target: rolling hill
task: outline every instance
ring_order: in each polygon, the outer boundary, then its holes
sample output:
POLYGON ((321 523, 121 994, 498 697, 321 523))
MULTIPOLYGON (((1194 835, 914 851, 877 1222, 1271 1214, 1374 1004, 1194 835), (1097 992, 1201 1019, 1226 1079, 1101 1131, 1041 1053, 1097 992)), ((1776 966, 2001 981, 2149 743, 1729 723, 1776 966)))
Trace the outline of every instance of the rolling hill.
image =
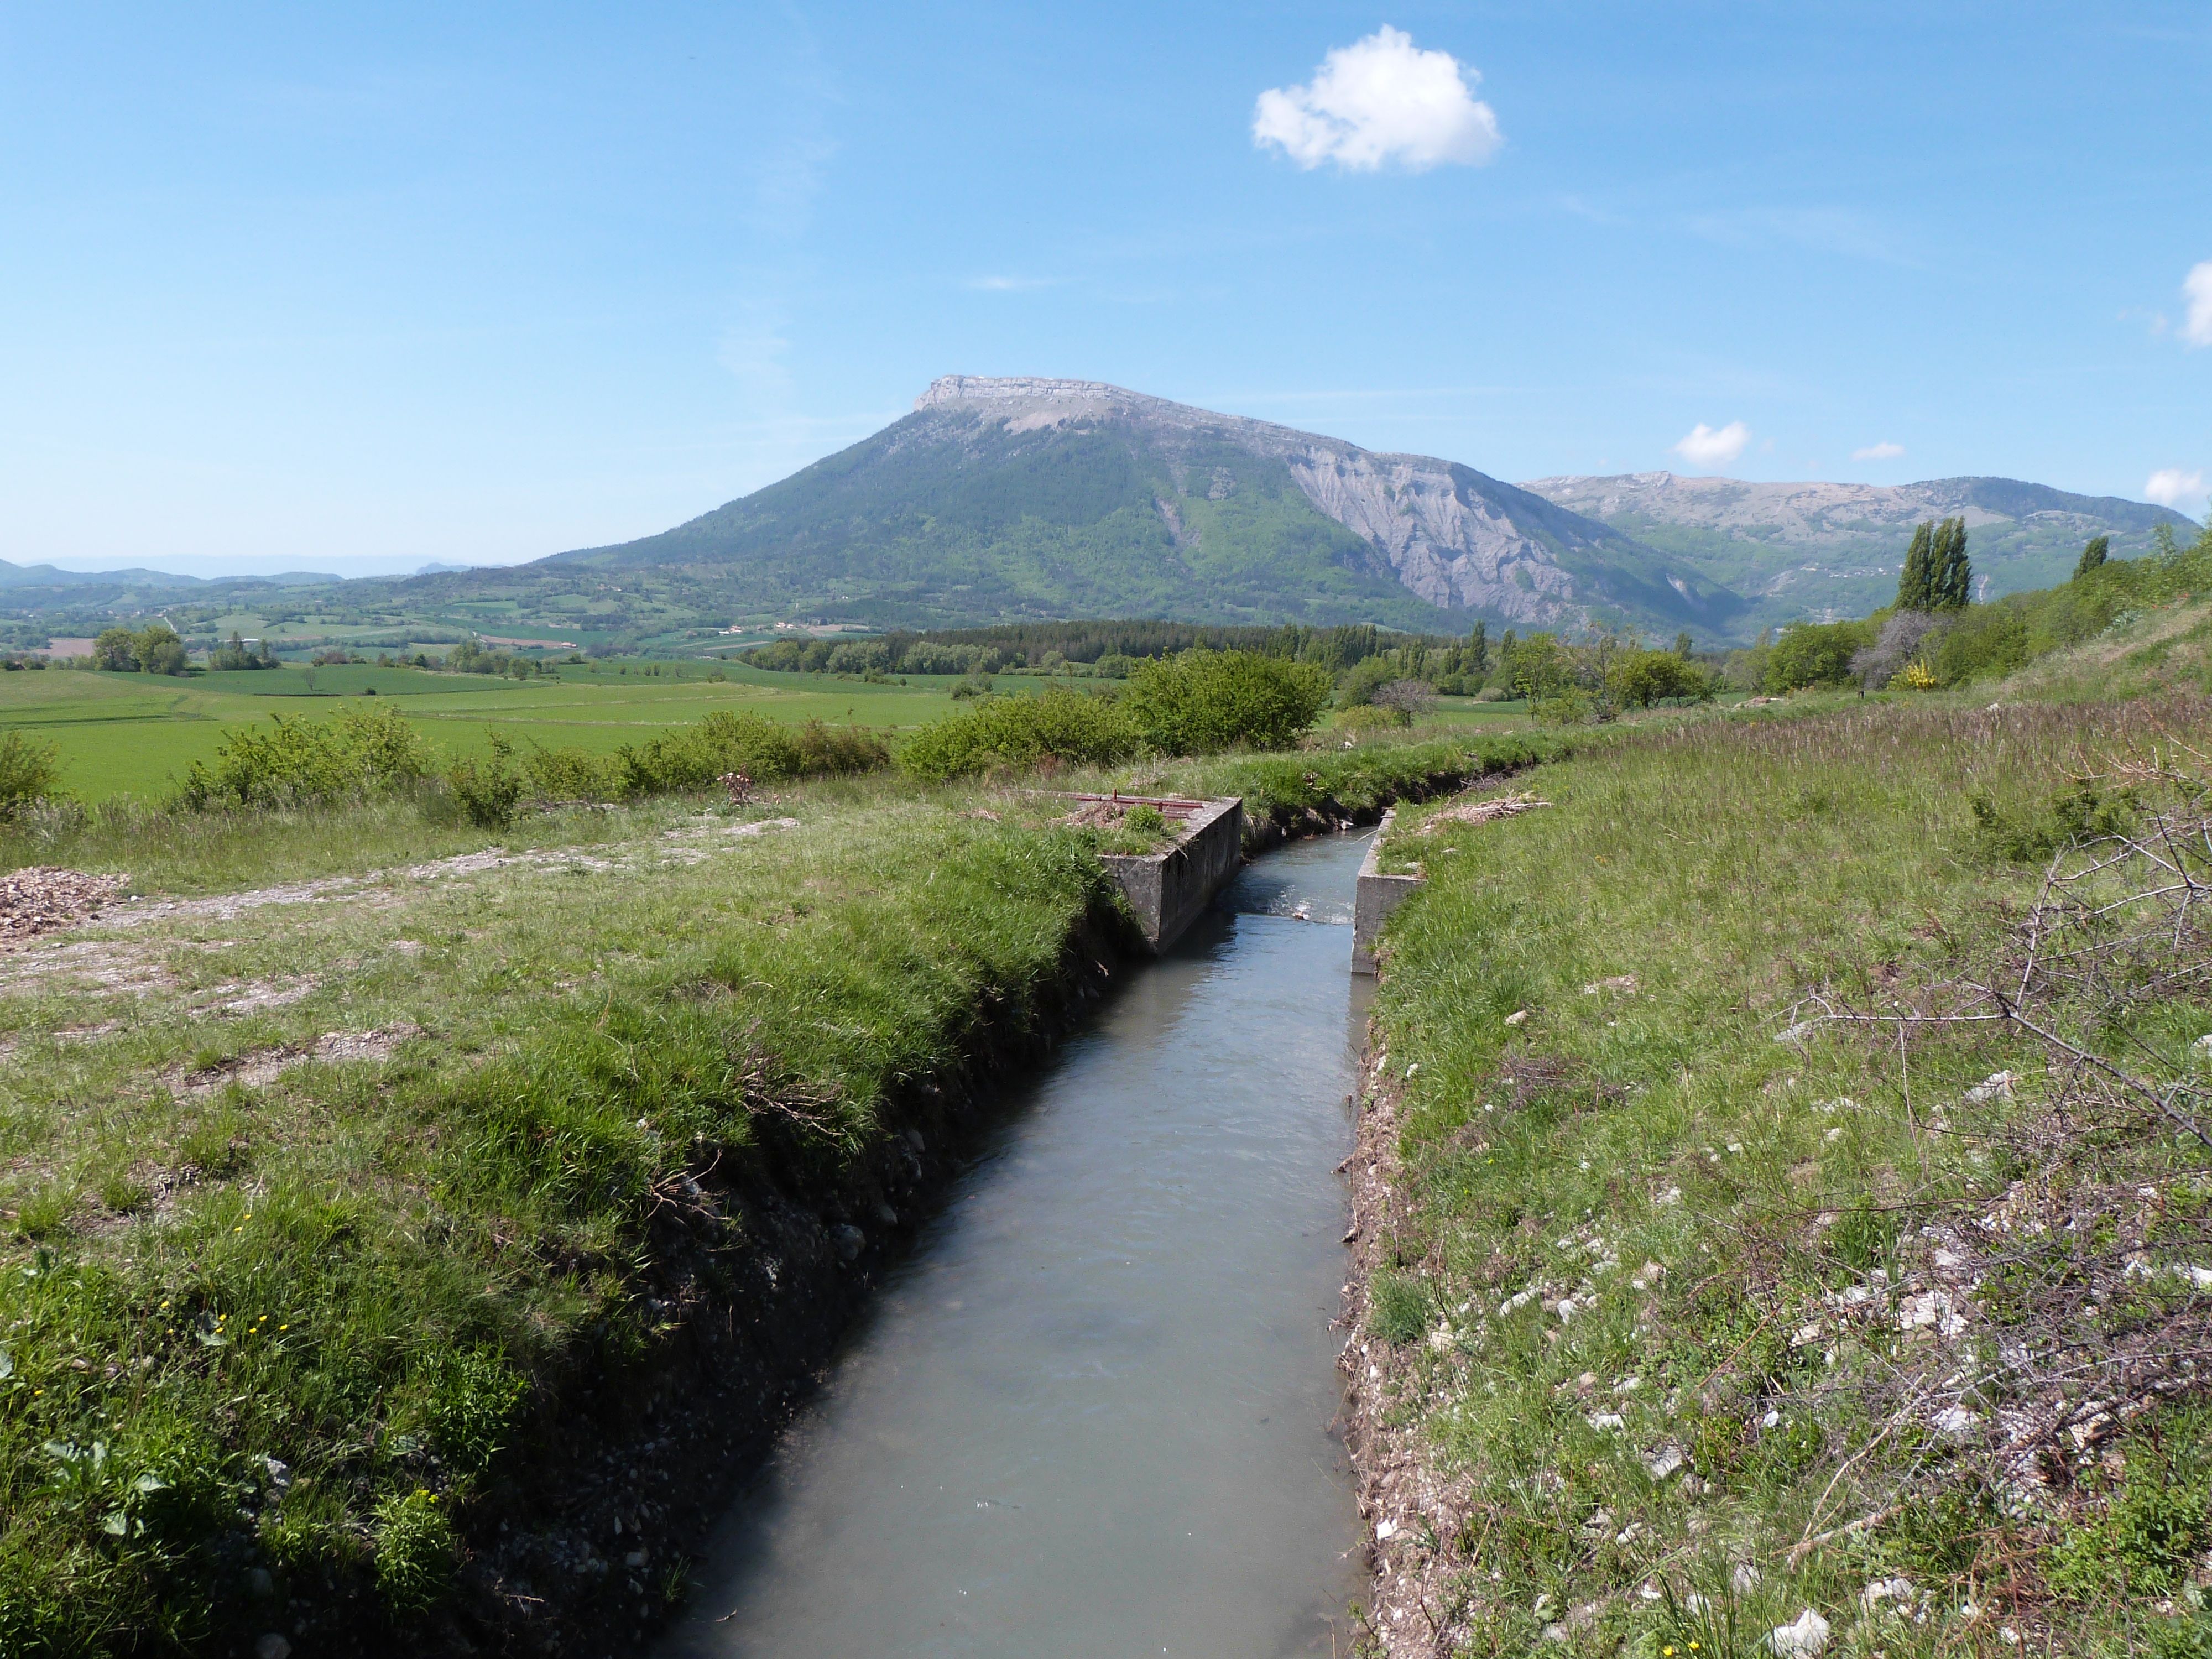
POLYGON ((2114 497, 2088 497, 2011 478, 1956 477, 1891 487, 1836 483, 1752 483, 1718 477, 1685 477, 1662 471, 1608 477, 1557 477, 1527 483, 1523 488, 1565 508, 1595 518, 1745 598, 1744 623, 1757 627, 1809 615, 1824 619, 1864 615, 1893 598, 1899 567, 1913 526, 1924 520, 1959 514, 1967 522, 1978 599, 2047 586, 2069 578, 2083 544, 2098 533, 2111 536, 2114 557, 2136 557, 2152 550, 2158 526, 2167 525, 2185 544, 2200 526, 2171 509, 2114 497))

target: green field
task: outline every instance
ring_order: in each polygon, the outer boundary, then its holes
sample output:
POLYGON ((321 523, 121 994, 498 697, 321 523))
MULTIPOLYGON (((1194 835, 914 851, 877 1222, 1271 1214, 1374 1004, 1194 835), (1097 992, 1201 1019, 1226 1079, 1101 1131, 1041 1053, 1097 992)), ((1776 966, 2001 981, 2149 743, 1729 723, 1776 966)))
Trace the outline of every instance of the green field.
POLYGON ((21 672, 0 677, 0 732, 17 730, 52 744, 61 754, 63 788, 88 802, 120 795, 158 797, 182 778, 192 762, 211 757, 229 731, 271 717, 320 716, 370 693, 392 699, 440 746, 457 751, 480 749, 489 729, 514 738, 605 751, 718 708, 747 709, 795 723, 814 719, 894 730, 912 728, 951 709, 950 681, 896 685, 768 673, 732 665, 715 681, 699 665, 666 665, 657 676, 632 663, 625 674, 614 666, 565 667, 561 679, 526 681, 362 665, 210 674, 180 679, 81 672, 21 672))
MULTIPOLYGON (((915 677, 906 684, 761 671, 734 665, 626 663, 561 665, 558 679, 522 680, 362 665, 203 674, 184 678, 54 670, 0 675, 0 732, 18 731, 55 745, 63 761, 62 788, 89 803, 120 795, 157 799, 181 781, 193 762, 210 759, 230 731, 272 717, 321 716, 367 696, 395 699, 408 719, 447 750, 480 750, 492 729, 512 738, 605 752, 717 708, 749 710, 795 724, 815 719, 902 733, 951 711, 953 678, 915 677)), ((1436 718, 1451 726, 1490 730, 1527 724, 1521 705, 1442 699, 1436 718)), ((1026 676, 1005 676, 998 684, 1012 691, 1044 684, 1026 676)))

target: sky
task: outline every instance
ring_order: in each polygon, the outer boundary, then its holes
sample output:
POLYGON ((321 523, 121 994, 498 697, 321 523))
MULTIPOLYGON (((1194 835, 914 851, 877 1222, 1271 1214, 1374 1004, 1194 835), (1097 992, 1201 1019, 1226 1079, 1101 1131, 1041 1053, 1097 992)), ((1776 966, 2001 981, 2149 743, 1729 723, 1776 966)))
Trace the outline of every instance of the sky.
POLYGON ((1990 473, 2205 511, 2212 462, 2212 6, 2173 3, 1596 3, 1018 5, 377 5, 33 6, 0 0, 0 559, 219 574, 507 562, 653 532, 762 486, 896 419, 939 374, 1089 378, 1389 449, 1443 456, 1504 479, 1655 470, 1886 483, 1990 473))

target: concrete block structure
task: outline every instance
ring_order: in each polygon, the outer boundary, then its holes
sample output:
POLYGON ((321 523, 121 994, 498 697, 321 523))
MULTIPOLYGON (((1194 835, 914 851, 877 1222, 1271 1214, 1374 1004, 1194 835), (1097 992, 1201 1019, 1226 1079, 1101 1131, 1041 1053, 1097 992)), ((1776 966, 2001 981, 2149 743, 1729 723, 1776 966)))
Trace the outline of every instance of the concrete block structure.
POLYGON ((1425 878, 1419 875, 1382 874, 1379 866, 1382 843, 1395 817, 1395 809, 1386 812, 1369 847, 1356 880, 1352 958, 1352 972, 1371 975, 1377 971, 1375 946, 1387 918, 1425 878))
POLYGON ((1242 866, 1243 813, 1241 798, 1206 801, 1182 822, 1178 841, 1164 851, 1148 855, 1103 855, 1102 861, 1126 896, 1147 945, 1156 953, 1170 946, 1236 875, 1242 866))

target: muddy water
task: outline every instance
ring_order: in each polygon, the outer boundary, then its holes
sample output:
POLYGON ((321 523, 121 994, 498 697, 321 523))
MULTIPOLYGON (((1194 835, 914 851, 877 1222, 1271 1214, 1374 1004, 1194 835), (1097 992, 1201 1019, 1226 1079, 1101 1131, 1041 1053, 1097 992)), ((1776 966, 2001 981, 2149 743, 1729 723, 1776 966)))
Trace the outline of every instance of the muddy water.
POLYGON ((1352 889, 1364 837, 1297 842, 1257 864, 1168 957, 1130 972, 1086 1030, 1060 1048, 848 1346, 826 1388, 724 1524, 660 1659, 888 1659, 891 1656, 1204 1656, 1211 1659, 1330 1654, 1347 1647, 1343 1611, 1357 1587, 1358 1519, 1340 1445, 1328 1431, 1340 1401, 1334 1365, 1345 1198, 1333 1170, 1352 1144, 1347 1107, 1363 996, 1347 971, 1352 889))

